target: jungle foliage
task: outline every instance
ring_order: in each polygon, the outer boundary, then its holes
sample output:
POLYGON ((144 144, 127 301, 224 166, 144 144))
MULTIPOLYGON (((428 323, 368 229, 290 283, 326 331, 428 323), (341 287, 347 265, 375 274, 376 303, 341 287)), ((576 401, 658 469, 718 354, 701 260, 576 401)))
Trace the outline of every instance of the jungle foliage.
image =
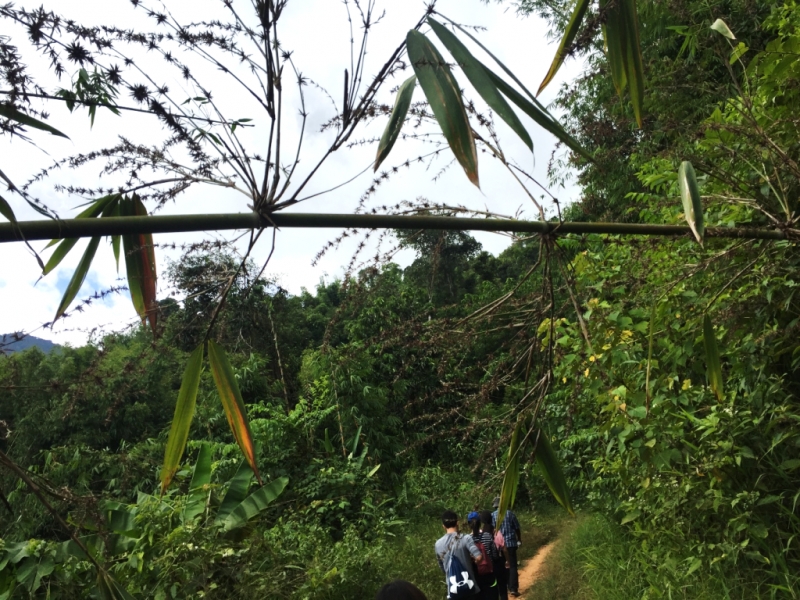
MULTIPOLYGON (((463 232, 396 232, 400 243, 417 251, 410 267, 378 261, 311 292, 291 296, 240 257, 201 245, 166 270, 178 299, 150 297, 138 310, 151 326, 105 337, 85 347, 43 354, 35 349, 0 359, 4 455, 0 597, 49 597, 344 598, 367 597, 387 579, 419 572, 419 544, 436 534, 423 524, 446 504, 469 508, 503 488, 503 504, 541 502, 552 494, 568 511, 596 511, 598 526, 576 533, 586 547, 614 549, 585 566, 598 574, 636 573, 616 580, 623 598, 771 598, 799 596, 800 471, 798 251, 794 241, 702 239, 702 226, 771 226, 796 236, 800 146, 798 142, 800 11, 795 2, 640 2, 638 7, 645 94, 629 103, 604 43, 611 8, 637 3, 578 3, 579 20, 572 2, 520 0, 518 7, 549 19, 568 51, 586 56, 585 74, 561 90, 557 105, 565 112, 564 151, 551 164, 554 185, 574 167, 583 196, 564 211, 573 218, 679 224, 690 215, 699 239, 633 239, 620 236, 549 236, 519 239, 496 258, 463 232), (195 414, 193 419, 173 418, 176 398, 195 414), (690 186, 688 162, 698 174, 690 186)), ((420 88, 461 95, 428 37, 413 30, 407 41, 420 88)), ((498 81, 464 55, 458 63, 479 94, 515 129, 498 81)), ((410 99, 415 83, 405 80, 379 146, 378 163, 386 158, 403 124, 421 115, 410 99)), ((467 176, 477 184, 473 134, 466 117, 445 134, 467 176)), ((430 20, 432 31, 455 57, 462 51, 439 21, 430 20)), ((133 239, 126 253, 147 266, 146 243, 133 239)), ((106 198, 107 205, 136 210, 136 198, 106 198)), ((441 106, 424 117, 442 122, 441 106)), ((281 202, 267 193, 261 203, 281 202)))

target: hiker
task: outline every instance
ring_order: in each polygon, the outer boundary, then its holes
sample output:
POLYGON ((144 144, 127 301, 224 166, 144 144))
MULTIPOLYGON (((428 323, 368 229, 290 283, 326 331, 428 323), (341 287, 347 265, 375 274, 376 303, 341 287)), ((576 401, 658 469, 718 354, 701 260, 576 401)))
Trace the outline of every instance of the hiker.
POLYGON ((448 599, 457 599, 475 596, 480 592, 480 588, 476 581, 473 565, 473 562, 480 563, 484 558, 474 542, 472 536, 460 534, 458 530, 458 518, 455 512, 448 510, 442 514, 442 524, 446 533, 435 544, 435 551, 439 565, 444 573, 448 599))
POLYGON ((424 593, 411 583, 403 580, 396 580, 383 586, 376 595, 375 600, 428 600, 424 593))
POLYGON ((478 512, 474 511, 469 513, 467 521, 471 529, 471 533, 473 540, 483 556, 483 561, 478 564, 476 570, 476 576, 478 585, 481 591, 478 597, 482 600, 499 600, 498 591, 495 572, 494 574, 494 557, 500 555, 494 543, 493 537, 491 533, 481 531, 481 518, 478 512))
MULTIPOLYGON (((499 529, 503 536, 505 543, 508 559, 509 568, 508 573, 508 594, 514 597, 519 597, 518 580, 518 573, 517 550, 522 541, 519 522, 516 516, 511 510, 507 510, 499 529)), ((496 497, 493 502, 493 507, 495 510, 492 515, 494 527, 497 527, 500 498, 496 497)))
POLYGON ((503 535, 499 530, 495 530, 492 513, 489 511, 480 511, 481 533, 488 534, 492 537, 496 551, 492 556, 493 568, 493 572, 495 576, 497 593, 495 597, 499 600, 508 600, 508 558, 503 535))

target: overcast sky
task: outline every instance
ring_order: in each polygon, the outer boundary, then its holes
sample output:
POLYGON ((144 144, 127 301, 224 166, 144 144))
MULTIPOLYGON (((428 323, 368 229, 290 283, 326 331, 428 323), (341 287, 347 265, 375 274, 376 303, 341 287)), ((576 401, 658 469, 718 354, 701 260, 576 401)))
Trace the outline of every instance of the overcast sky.
MULTIPOLYGON (((22 244, 0 244, 0 333, 23 331, 61 343, 83 344, 94 327, 115 331, 137 321, 128 295, 112 295, 51 328, 42 329, 40 324, 50 321, 86 244, 80 242, 58 269, 36 283, 40 272, 33 256, 22 244)), ((92 130, 85 112, 71 113, 52 102, 46 109, 52 114, 49 122, 71 136, 69 141, 36 132, 39 149, 18 140, 0 139, 1 167, 18 185, 59 158, 114 144, 121 134, 141 144, 155 143, 165 136, 162 127, 153 117, 126 113, 121 118, 101 110, 92 130)), ((503 168, 481 154, 480 171, 481 191, 471 185, 456 164, 434 179, 451 159, 444 157, 429 167, 418 166, 382 185, 368 206, 378 206, 424 197, 435 203, 457 204, 510 215, 522 210, 522 217, 538 218, 531 202, 503 168)), ((343 72, 350 62, 349 32, 342 0, 292 0, 288 6, 280 41, 304 75, 327 90, 340 104, 343 72)), ((439 0, 436 10, 461 23, 485 27, 479 38, 530 88, 536 89, 547 70, 555 48, 548 40, 546 24, 534 18, 519 18, 509 3, 488 5, 478 0, 439 0)), ((338 231, 289 229, 278 232, 275 253, 265 273, 293 293, 342 276, 353 252, 355 241, 349 241, 312 267, 314 256, 338 231)), ((366 73, 375 73, 423 13, 424 3, 417 0, 377 0, 387 16, 372 30, 366 73)), ((152 24, 126 0, 44 0, 44 6, 88 24, 140 25, 151 31, 152 24)), ((102 175, 100 163, 74 171, 63 169, 31 189, 63 218, 72 217, 85 199, 56 192, 53 184, 83 185, 87 187, 110 186, 121 181, 102 175)), ((232 118, 252 117, 256 126, 244 132, 243 141, 256 153, 264 146, 266 120, 243 92, 211 67, 203 67, 203 79, 232 118)), ((229 190, 195 187, 164 209, 161 214, 247 212, 248 198, 229 190)), ((300 168, 310 168, 329 146, 332 134, 320 131, 320 126, 335 114, 329 98, 315 86, 305 88, 309 120, 300 168)), ((535 144, 534 156, 501 122, 497 128, 506 153, 546 183, 546 168, 555 144, 554 139, 523 117, 535 144)), ((339 151, 320 171, 307 191, 314 193, 341 184, 364 170, 373 161, 375 145, 339 151)), ((371 182, 371 169, 350 184, 291 209, 308 212, 351 212, 371 182)), ((102 243, 78 299, 125 282, 118 278, 110 246, 102 243)), ((167 1, 166 5, 180 22, 226 17, 219 0, 167 1)), ((160 83, 167 83, 175 97, 187 98, 197 94, 153 56, 142 56, 137 65, 160 83)), ((2 29, 25 54, 33 75, 50 90, 59 84, 45 73, 46 64, 29 52, 22 29, 10 31, 6 22, 2 29)), ((398 144, 384 165, 388 167, 428 151, 431 145, 413 140, 398 144)), ((156 244, 235 236, 233 232, 214 234, 167 234, 154 236, 156 244)), ((540 99, 549 103, 561 83, 578 74, 579 64, 568 63, 540 99)), ((480 232, 476 236, 490 253, 499 253, 510 242, 506 237, 480 232)), ((21 219, 41 218, 18 198, 4 193, 21 219)), ((179 251, 157 249, 158 271, 163 274, 169 259, 179 259, 179 251)), ((384 118, 361 132, 360 138, 379 136, 385 124, 384 118)), ((575 188, 551 190, 564 204, 574 199, 575 188)), ((255 262, 263 261, 271 250, 267 240, 254 253, 255 262)), ((301 118, 294 116, 295 129, 287 131, 289 141, 297 138, 301 118)), ((387 87, 378 100, 391 104, 394 100, 387 87)), ((407 250, 396 258, 403 265, 414 258, 407 250)), ((159 280, 160 297, 170 292, 164 277, 159 280)), ((45 242, 34 244, 46 261, 45 242)), ((134 105, 124 90, 119 103, 134 105)), ((392 82, 392 88, 409 75, 408 71, 392 82)), ((43 0, 18 3, 38 7, 43 0)), ((417 89, 414 100, 422 100, 422 92, 417 89)), ((250 3, 239 0, 243 12, 250 3)))

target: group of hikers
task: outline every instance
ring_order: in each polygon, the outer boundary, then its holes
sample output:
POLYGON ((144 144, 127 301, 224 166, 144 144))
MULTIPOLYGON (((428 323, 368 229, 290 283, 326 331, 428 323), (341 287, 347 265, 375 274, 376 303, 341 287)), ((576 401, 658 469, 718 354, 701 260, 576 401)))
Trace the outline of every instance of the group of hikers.
MULTIPOLYGON (((508 600, 508 596, 519 597, 517 551, 521 543, 521 532, 518 518, 508 509, 503 517, 498 518, 499 497, 493 500, 494 512, 478 510, 477 506, 466 517, 468 533, 462 533, 459 529, 459 516, 449 509, 442 514, 442 524, 445 534, 435 542, 435 552, 439 566, 444 573, 448 599, 471 598, 475 600, 508 600)), ((385 585, 378 593, 375 600, 428 600, 423 592, 407 581, 398 580, 385 585)))

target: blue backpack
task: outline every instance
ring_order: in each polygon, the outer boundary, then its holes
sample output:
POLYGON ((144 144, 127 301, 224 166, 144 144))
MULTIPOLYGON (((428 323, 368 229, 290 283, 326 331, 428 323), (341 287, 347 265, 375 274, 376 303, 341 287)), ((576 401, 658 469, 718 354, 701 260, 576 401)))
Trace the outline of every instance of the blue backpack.
POLYGON ((449 556, 445 565, 445 569, 448 591, 448 599, 466 598, 475 594, 475 582, 471 579, 469 570, 463 565, 459 559, 452 551, 453 544, 462 538, 460 535, 455 535, 449 546, 447 553, 449 556))

